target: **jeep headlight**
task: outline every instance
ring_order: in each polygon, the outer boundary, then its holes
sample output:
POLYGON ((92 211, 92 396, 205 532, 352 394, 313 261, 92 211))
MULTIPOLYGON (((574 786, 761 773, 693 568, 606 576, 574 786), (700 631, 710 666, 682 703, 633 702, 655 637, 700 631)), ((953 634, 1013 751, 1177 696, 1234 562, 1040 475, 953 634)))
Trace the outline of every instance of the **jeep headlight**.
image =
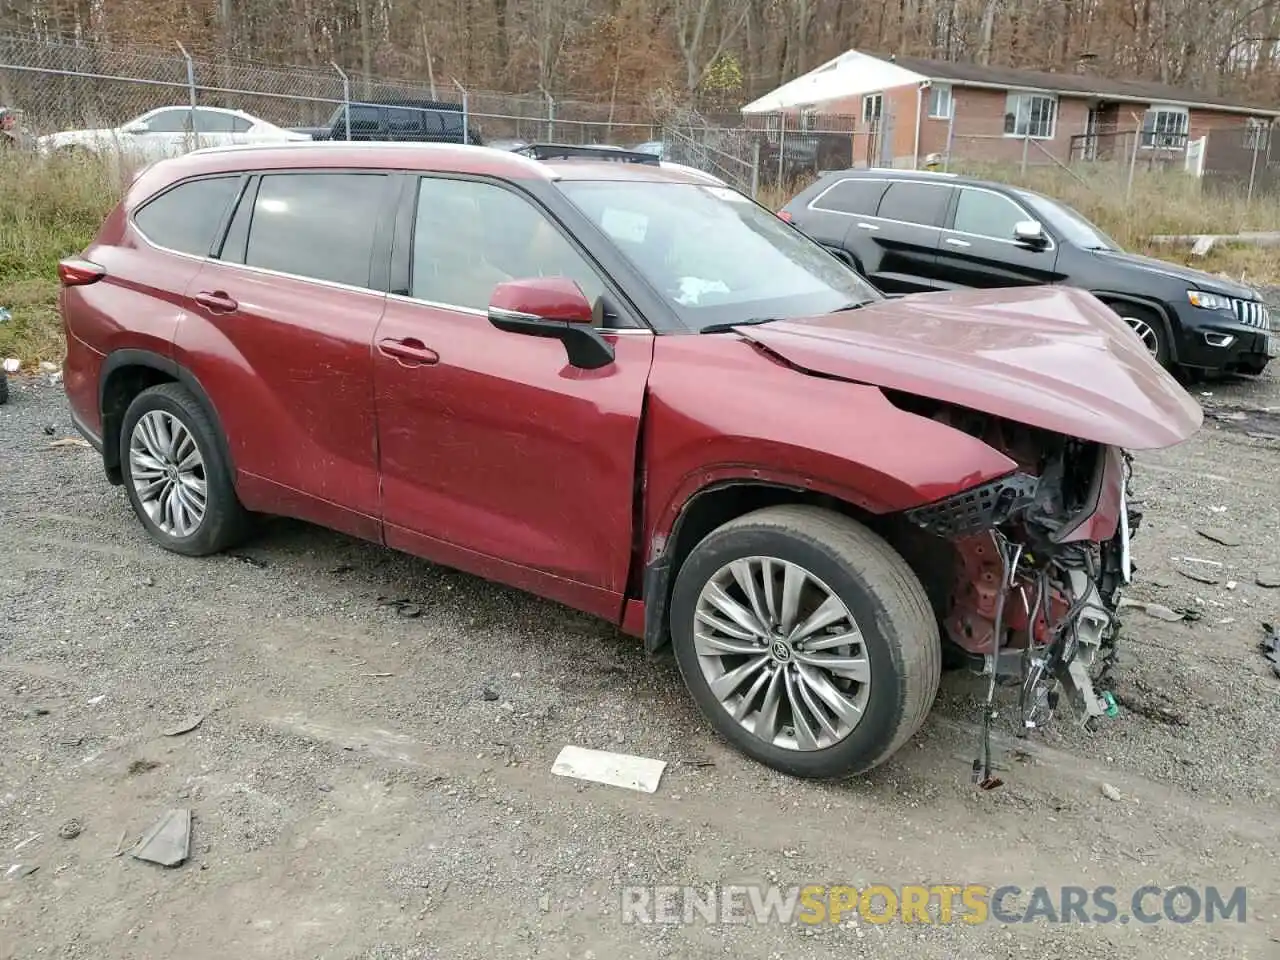
POLYGON ((1189 302, 1195 307, 1212 310, 1233 311, 1233 306, 1230 298, 1223 295, 1193 289, 1187 291, 1189 302))

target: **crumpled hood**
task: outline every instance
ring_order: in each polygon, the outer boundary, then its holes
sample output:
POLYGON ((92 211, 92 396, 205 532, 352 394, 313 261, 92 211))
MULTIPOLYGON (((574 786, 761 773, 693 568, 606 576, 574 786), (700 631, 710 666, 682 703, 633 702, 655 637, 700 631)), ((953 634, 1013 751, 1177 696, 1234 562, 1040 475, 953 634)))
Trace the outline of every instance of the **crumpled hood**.
POLYGON ((804 371, 936 399, 1069 436, 1130 449, 1152 449, 1175 445, 1193 435, 1204 420, 1200 405, 1154 361, 1123 320, 1090 293, 1063 285, 908 295, 836 314, 736 328, 737 333, 804 371))
POLYGON ((1095 250, 1090 253, 1102 260, 1138 266, 1150 271, 1163 274, 1173 279, 1185 282, 1189 288, 1199 289, 1245 300, 1260 299, 1256 290, 1238 282, 1189 267, 1154 258, 1121 251, 1095 250))

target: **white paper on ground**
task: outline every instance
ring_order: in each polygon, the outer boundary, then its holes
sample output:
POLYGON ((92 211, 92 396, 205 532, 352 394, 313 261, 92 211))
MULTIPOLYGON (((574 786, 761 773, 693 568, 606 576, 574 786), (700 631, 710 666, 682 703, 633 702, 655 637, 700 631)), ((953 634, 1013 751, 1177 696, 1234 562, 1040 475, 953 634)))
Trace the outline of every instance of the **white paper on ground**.
POLYGON ((667 764, 663 761, 648 758, 583 748, 567 745, 561 751, 551 769, 554 775, 565 776, 650 793, 655 792, 667 764))

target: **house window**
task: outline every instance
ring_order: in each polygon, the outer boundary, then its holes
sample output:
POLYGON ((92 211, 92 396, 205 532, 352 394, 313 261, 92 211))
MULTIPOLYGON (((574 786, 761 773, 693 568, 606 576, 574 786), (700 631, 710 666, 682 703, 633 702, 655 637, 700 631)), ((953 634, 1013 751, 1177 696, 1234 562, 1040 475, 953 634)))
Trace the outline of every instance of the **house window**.
POLYGON ((947 84, 935 84, 930 89, 929 117, 940 119, 951 119, 953 106, 953 98, 952 87, 947 84))
POLYGON ((882 115, 882 95, 878 93, 869 95, 863 97, 862 106, 862 120, 864 124, 870 124, 877 123, 880 119, 882 115))
POLYGON ((802 131, 813 131, 817 125, 817 110, 812 107, 802 108, 800 115, 800 125, 802 131))
POLYGON ((1186 145, 1189 126, 1189 115, 1187 109, 1181 107, 1155 106, 1148 110, 1144 116, 1140 145, 1146 149, 1183 149, 1186 145))
POLYGON ((1267 121, 1254 117, 1246 118, 1244 148, 1248 150, 1269 150, 1269 125, 1267 121))
POLYGON ((1032 139, 1053 139, 1055 134, 1057 98, 1055 96, 1020 92, 1010 92, 1007 97, 1004 125, 1005 136, 1028 137, 1032 139))

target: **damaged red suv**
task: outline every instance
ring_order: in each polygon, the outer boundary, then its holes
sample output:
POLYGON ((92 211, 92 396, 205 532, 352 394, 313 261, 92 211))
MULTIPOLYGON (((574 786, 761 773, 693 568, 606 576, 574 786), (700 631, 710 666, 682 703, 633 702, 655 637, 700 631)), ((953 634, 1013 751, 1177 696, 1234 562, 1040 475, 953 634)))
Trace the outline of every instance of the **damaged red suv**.
POLYGON ((1020 712, 1029 727, 1045 723, 1063 691, 1087 717, 1105 709, 1091 680, 1117 630, 1117 600, 1129 569, 1128 450, 1173 446, 1198 429, 1202 412, 1118 316, 1088 293, 1057 286, 882 298, 853 270, 783 221, 713 178, 642 155, 539 147, 526 156, 465 145, 318 144, 203 150, 146 169, 81 257, 61 263, 66 388, 79 429, 102 453, 108 479, 123 486, 144 529, 162 547, 195 557, 222 550, 249 533, 255 513, 293 516, 551 598, 619 624, 655 652, 669 643, 690 693, 716 729, 745 753, 791 775, 826 777, 867 769, 893 755, 919 728, 934 701, 945 647, 992 676, 1021 678, 1020 712))

